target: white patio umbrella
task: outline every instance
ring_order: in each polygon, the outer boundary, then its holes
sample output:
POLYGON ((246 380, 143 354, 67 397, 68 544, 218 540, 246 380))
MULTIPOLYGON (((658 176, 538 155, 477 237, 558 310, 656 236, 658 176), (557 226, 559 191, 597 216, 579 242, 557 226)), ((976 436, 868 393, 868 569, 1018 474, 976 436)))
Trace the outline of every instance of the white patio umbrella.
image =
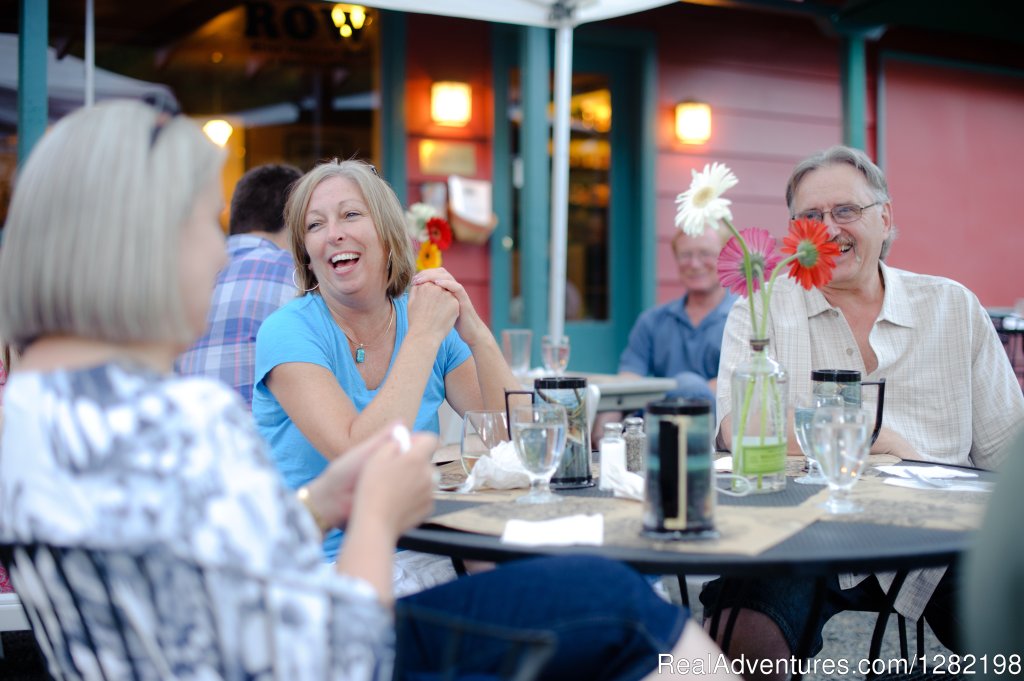
MULTIPOLYGON (((172 91, 167 85, 135 79, 102 69, 89 68, 87 62, 68 54, 59 59, 54 48, 47 48, 47 77, 49 117, 51 121, 58 119, 73 110, 96 100, 115 98, 142 98, 146 96, 172 96, 172 91), (88 83, 90 70, 92 83, 88 83)), ((0 34, 0 127, 17 125, 18 61, 18 34, 0 34)))
POLYGON ((581 24, 621 16, 668 4, 677 0, 435 0, 429 3, 419 0, 368 0, 367 4, 377 8, 457 17, 556 29, 554 100, 552 183, 551 196, 551 244, 549 322, 549 333, 555 336, 563 335, 566 269, 568 169, 573 27, 581 24))

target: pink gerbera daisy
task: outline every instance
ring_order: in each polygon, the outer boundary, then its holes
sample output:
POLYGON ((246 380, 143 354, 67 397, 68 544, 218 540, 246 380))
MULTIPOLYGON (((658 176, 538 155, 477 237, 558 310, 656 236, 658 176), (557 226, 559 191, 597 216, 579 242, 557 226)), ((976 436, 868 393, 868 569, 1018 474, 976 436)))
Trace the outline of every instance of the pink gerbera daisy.
MULTIPOLYGON (((758 291, 763 280, 769 276, 782 257, 777 250, 774 237, 766 230, 759 228, 749 228, 741 231, 740 235, 746 243, 750 259, 754 292, 758 291)), ((743 250, 736 237, 732 237, 719 254, 717 269, 719 279, 723 286, 738 295, 748 296, 749 294, 744 266, 743 250)))

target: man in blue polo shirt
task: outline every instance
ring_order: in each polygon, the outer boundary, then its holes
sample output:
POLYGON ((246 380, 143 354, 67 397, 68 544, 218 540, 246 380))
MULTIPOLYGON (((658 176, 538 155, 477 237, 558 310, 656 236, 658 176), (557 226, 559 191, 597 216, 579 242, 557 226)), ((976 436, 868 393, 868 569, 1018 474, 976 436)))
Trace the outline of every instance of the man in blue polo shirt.
POLYGON ((680 230, 673 240, 672 247, 686 295, 643 312, 632 329, 627 346, 620 357, 619 373, 625 375, 667 377, 676 379, 676 388, 667 396, 706 399, 714 404, 721 346, 725 322, 736 297, 721 286, 717 274, 717 259, 725 240, 724 235, 709 229, 699 236, 689 236, 680 230))

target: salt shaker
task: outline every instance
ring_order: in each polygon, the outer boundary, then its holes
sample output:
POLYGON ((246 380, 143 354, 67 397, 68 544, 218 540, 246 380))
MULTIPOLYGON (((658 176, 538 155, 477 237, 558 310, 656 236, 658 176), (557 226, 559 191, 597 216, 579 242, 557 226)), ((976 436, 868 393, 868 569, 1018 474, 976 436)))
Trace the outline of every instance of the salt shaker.
POLYGON ((627 417, 624 422, 625 426, 625 431, 623 435, 626 451, 626 469, 630 472, 634 472, 643 475, 645 471, 645 459, 647 447, 647 439, 643 429, 644 421, 642 417, 627 417))
POLYGON ((610 488, 610 476, 605 473, 613 468, 626 469, 626 446, 622 434, 622 423, 612 422, 604 425, 604 433, 599 445, 601 472, 599 483, 599 488, 605 490, 610 488))

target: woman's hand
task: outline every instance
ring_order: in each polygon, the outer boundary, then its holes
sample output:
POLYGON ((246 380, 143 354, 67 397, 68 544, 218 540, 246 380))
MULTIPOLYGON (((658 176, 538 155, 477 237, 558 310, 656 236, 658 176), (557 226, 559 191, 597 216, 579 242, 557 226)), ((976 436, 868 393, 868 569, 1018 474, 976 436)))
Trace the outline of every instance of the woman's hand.
POLYGON ((442 287, 429 285, 417 285, 410 288, 408 308, 409 322, 409 334, 428 333, 436 334, 438 343, 442 342, 444 338, 456 324, 460 314, 460 307, 457 299, 442 287))
POLYGON ((419 434, 412 436, 409 451, 402 451, 391 432, 395 427, 405 428, 397 423, 385 431, 385 441, 364 464, 356 486, 350 524, 368 522, 391 537, 393 543, 405 531, 419 524, 433 509, 433 476, 435 468, 430 459, 438 441, 432 434, 419 434))
MULTIPOLYGON (((430 457, 436 445, 436 437, 428 434, 415 435, 409 440, 410 446, 404 452, 393 432, 400 427, 408 440, 408 431, 394 421, 382 431, 375 434, 365 445, 372 453, 362 456, 360 472, 356 474, 354 494, 351 505, 351 515, 337 563, 338 572, 367 581, 375 590, 382 603, 388 605, 393 601, 392 582, 393 556, 398 537, 406 530, 420 523, 429 513, 433 505, 433 467, 430 457)), ((352 453, 340 458, 346 461, 352 453)))
POLYGON ((351 514, 355 496, 356 487, 366 463, 374 453, 393 443, 389 431, 385 429, 377 433, 367 440, 349 450, 345 456, 334 458, 320 475, 307 486, 310 494, 310 502, 318 515, 329 527, 344 527, 351 514))
POLYGON ((491 332, 477 314, 470 298, 464 287, 444 268, 434 268, 419 272, 414 276, 411 282, 413 292, 418 288, 424 288, 425 284, 432 283, 450 293, 458 303, 458 316, 454 323, 454 327, 464 342, 472 347, 480 340, 484 338, 491 338, 491 332))

